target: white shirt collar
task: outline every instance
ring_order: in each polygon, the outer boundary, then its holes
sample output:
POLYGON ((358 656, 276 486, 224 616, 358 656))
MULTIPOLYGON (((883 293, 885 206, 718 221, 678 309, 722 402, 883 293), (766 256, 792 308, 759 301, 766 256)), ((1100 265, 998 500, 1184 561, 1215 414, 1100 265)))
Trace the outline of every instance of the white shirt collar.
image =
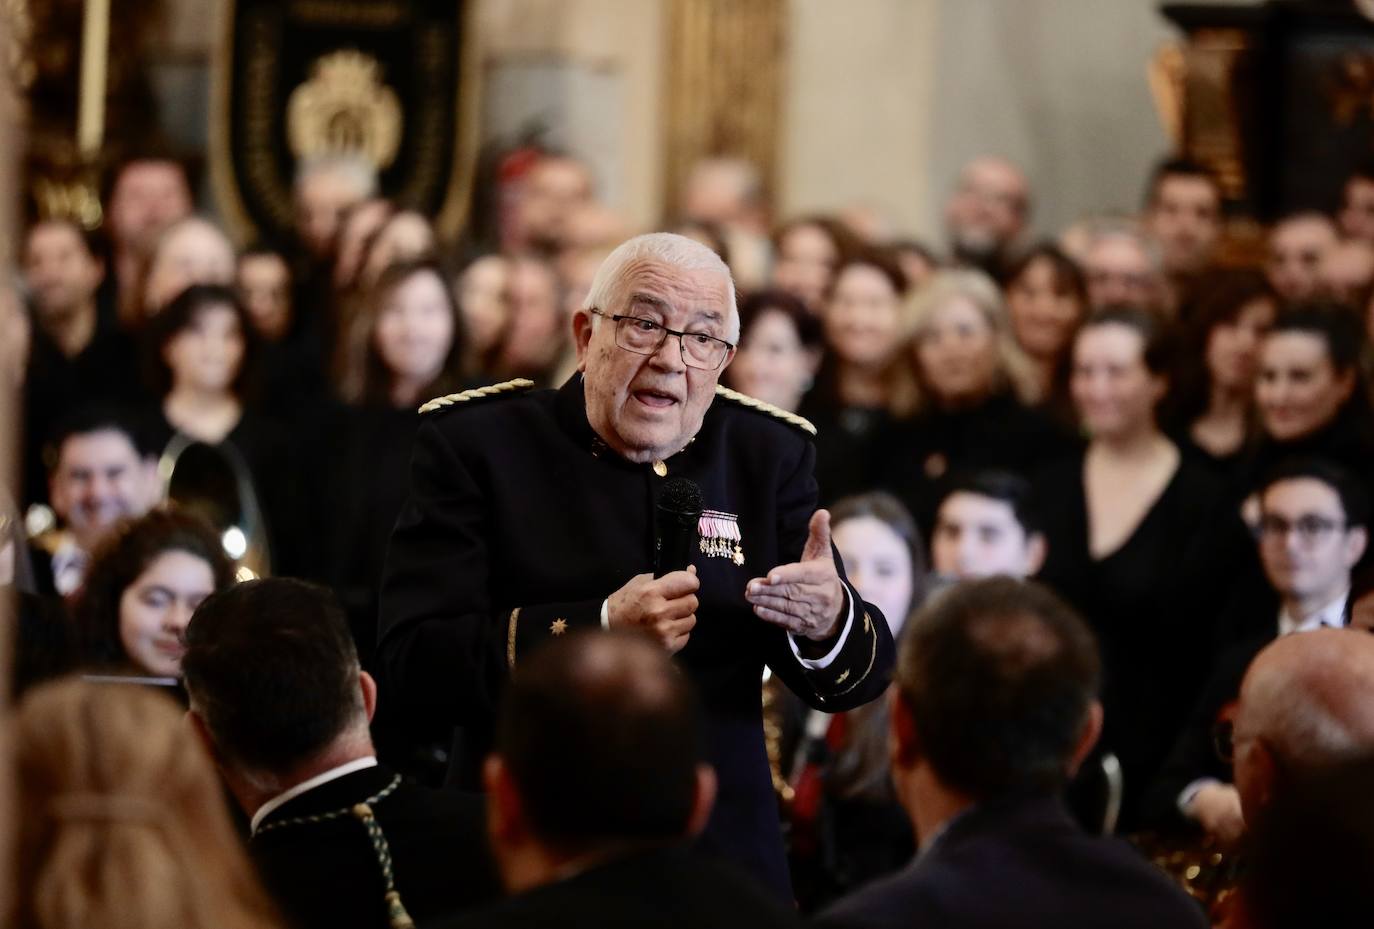
POLYGON ((89 563, 89 555, 78 545, 71 533, 64 533, 51 555, 51 560, 54 588, 60 596, 67 597, 79 591, 83 583, 89 563))
POLYGON ((274 811, 293 799, 317 787, 357 771, 377 766, 378 762, 375 756, 366 756, 333 768, 300 783, 265 802, 254 814, 251 820, 250 834, 256 834, 264 819, 274 811))
POLYGON ((1349 589, 1305 618, 1296 618, 1290 615, 1286 607, 1281 607, 1279 615, 1279 635, 1283 636, 1296 632, 1305 632, 1324 627, 1341 628, 1345 626, 1345 608, 1349 593, 1349 589))

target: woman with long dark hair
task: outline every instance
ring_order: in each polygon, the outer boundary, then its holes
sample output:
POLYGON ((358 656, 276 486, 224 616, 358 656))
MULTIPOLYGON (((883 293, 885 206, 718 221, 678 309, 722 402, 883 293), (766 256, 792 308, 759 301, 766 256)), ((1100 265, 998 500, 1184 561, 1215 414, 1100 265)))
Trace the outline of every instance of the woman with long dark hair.
POLYGON ((1230 270, 1213 272, 1196 283, 1184 326, 1179 369, 1171 389, 1166 426, 1186 454, 1192 454, 1229 475, 1258 433, 1254 394, 1261 342, 1277 314, 1278 299, 1264 276, 1257 271, 1230 270))
POLYGON ((174 510, 156 510, 115 530, 96 552, 74 611, 82 645, 83 664, 87 669, 163 677, 179 677, 184 631, 196 606, 207 596, 234 583, 234 566, 223 550, 220 537, 206 522, 191 514, 174 510))
POLYGON ((799 412, 818 427, 816 475, 822 501, 868 490, 876 485, 880 463, 887 457, 884 444, 892 423, 915 390, 914 374, 907 349, 910 343, 910 308, 907 299, 907 280, 893 256, 888 251, 873 249, 852 258, 838 268, 821 316, 826 352, 813 388, 803 398, 799 412))

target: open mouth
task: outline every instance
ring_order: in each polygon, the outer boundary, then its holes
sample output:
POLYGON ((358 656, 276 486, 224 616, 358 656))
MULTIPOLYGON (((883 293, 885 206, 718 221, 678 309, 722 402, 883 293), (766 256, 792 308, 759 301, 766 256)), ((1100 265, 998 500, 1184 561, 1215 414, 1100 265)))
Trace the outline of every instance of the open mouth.
POLYGON ((678 399, 670 393, 649 388, 634 391, 633 396, 638 402, 652 409, 665 409, 678 404, 678 399))

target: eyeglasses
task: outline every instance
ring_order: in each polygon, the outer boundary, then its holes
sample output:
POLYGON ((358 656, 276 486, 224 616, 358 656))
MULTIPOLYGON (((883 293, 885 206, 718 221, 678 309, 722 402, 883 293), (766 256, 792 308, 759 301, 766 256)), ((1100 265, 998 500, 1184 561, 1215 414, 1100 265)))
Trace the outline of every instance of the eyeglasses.
POLYGON ((1245 742, 1261 741, 1261 737, 1254 734, 1237 736, 1234 714, 1234 710, 1225 712, 1215 722, 1212 729, 1212 737, 1213 749, 1218 759, 1228 765, 1234 765, 1239 747, 1245 742))
POLYGON ((1266 514, 1261 516, 1258 527, 1258 535, 1262 541, 1281 541, 1286 540, 1290 532, 1296 531, 1300 543, 1306 546, 1314 545, 1333 532, 1345 528, 1342 522, 1325 517, 1309 514, 1292 521, 1273 514, 1266 514))
POLYGON ((1212 732, 1212 744, 1216 757, 1221 761, 1227 764, 1233 764, 1235 759, 1234 722, 1230 719, 1220 719, 1215 722, 1212 732))
POLYGON ((610 315, 592 307, 590 313, 612 320, 616 326, 615 336, 617 346, 624 350, 643 355, 654 355, 661 349, 669 335, 678 337, 682 360, 687 366, 705 370, 714 370, 720 367, 734 345, 716 337, 703 333, 676 331, 646 318, 627 315, 610 315))

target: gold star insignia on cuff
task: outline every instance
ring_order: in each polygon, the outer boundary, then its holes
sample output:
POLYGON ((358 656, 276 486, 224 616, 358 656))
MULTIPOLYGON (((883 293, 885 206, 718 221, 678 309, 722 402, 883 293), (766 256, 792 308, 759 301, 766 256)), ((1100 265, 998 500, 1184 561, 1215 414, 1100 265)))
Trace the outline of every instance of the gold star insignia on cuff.
POLYGON ((562 618, 558 618, 553 621, 550 628, 551 634, 556 636, 564 634, 567 630, 568 624, 566 620, 562 618))

